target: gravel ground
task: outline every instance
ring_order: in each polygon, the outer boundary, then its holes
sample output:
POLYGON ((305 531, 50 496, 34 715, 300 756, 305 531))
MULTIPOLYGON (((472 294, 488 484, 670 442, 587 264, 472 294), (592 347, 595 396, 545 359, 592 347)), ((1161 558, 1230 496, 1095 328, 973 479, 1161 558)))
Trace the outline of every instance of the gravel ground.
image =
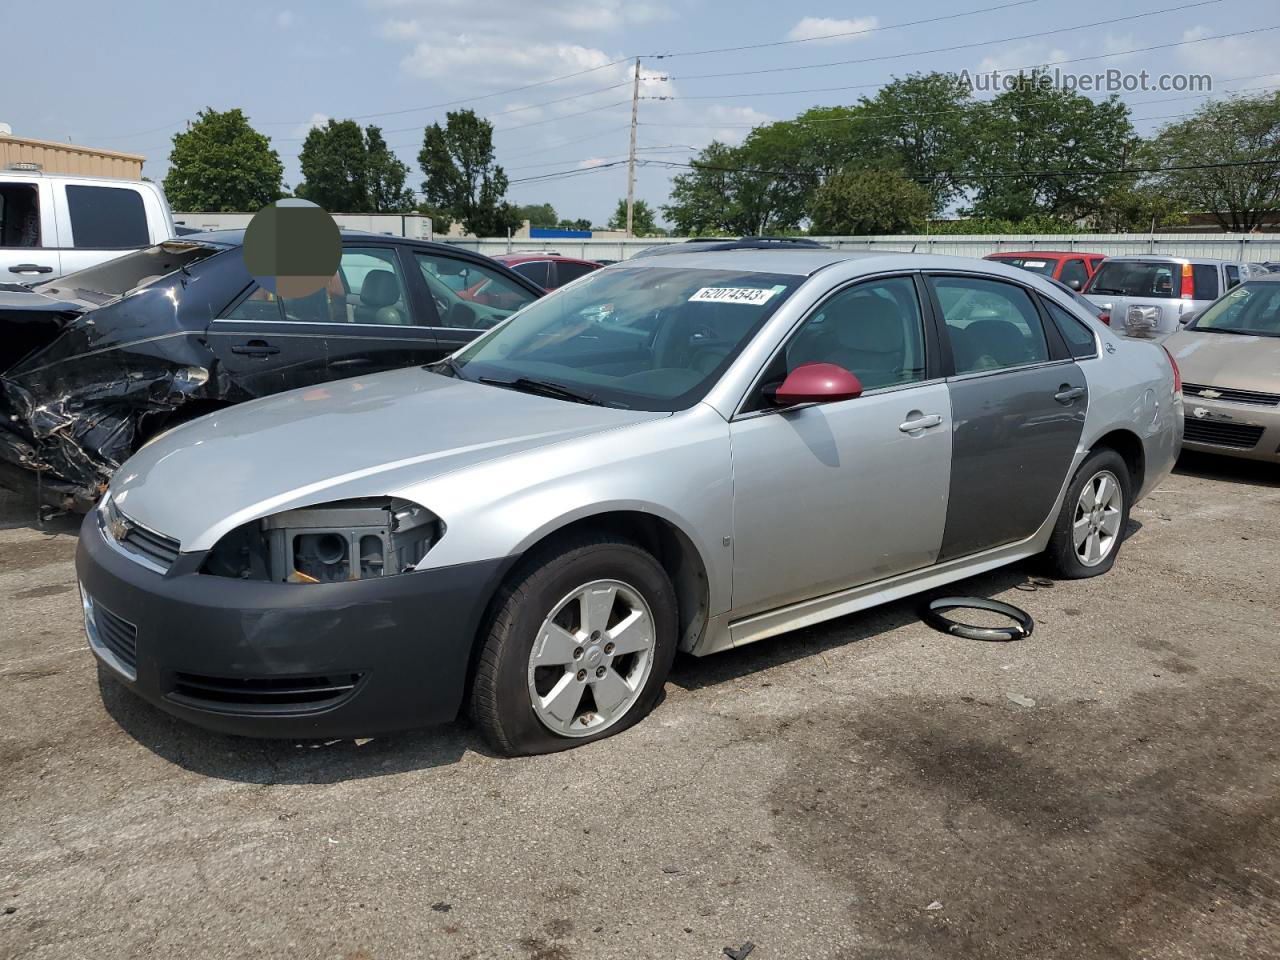
POLYGON ((1132 534, 1110 576, 1032 589, 1027 565, 965 581, 962 590, 1019 603, 1037 618, 1034 637, 1012 645, 974 643, 931 632, 903 602, 704 660, 681 660, 656 713, 628 734, 555 756, 514 761, 494 758, 465 724, 383 740, 323 743, 257 742, 207 734, 169 719, 99 676, 83 642, 73 569, 75 523, 34 527, 30 502, 0 496, 0 957, 226 957, 439 958, 717 958, 751 940, 753 958, 1271 958, 1280 955, 1280 469, 1195 458, 1135 510, 1132 534))

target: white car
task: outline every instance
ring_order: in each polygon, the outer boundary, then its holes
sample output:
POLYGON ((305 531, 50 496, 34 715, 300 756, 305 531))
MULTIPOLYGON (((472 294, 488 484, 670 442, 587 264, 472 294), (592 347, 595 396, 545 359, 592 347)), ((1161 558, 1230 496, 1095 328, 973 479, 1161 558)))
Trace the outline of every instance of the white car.
POLYGON ((172 213, 161 187, 153 182, 8 170, 0 172, 0 282, 38 283, 91 267, 130 251, 150 246, 176 236, 172 213))

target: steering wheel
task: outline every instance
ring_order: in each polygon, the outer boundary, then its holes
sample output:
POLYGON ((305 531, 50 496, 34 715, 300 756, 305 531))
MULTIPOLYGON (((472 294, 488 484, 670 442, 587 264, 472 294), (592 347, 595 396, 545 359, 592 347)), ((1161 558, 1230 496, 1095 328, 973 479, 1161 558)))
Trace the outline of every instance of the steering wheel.
POLYGON ((458 301, 447 310, 447 325, 451 327, 468 328, 474 328, 478 326, 478 314, 474 307, 462 301, 458 301))

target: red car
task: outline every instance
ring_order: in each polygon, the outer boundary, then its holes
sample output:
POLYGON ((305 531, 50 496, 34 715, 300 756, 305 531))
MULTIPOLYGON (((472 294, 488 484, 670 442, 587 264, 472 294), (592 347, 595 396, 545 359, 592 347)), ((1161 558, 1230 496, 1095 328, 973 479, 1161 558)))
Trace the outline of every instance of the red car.
POLYGON ((984 259, 1007 263, 1055 279, 1075 290, 1081 290, 1105 258, 1102 254, 1073 251, 1068 252, 1035 251, 1031 252, 1001 252, 988 255, 984 259))
POLYGON ((552 252, 515 252, 510 254, 495 256, 494 259, 547 290, 553 290, 601 267, 601 263, 562 256, 552 252))

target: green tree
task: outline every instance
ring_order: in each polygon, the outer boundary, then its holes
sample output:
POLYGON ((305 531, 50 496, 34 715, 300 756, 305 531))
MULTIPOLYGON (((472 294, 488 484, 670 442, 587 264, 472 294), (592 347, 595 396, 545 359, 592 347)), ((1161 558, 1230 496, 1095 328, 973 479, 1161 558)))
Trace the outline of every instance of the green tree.
POLYGON ((572 219, 562 219, 556 224, 559 228, 564 229, 584 231, 589 231, 593 229, 592 221, 585 218, 572 219))
POLYGON ((367 181, 369 192, 369 208, 376 213, 402 213, 414 210, 414 192, 405 185, 411 169, 388 148, 379 126, 368 125, 365 132, 367 181))
POLYGON ((787 201, 780 210, 778 202, 792 199, 785 191, 774 187, 783 179, 761 169, 747 167, 750 159, 746 150, 713 141, 691 161, 691 171, 673 177, 670 202, 662 207, 665 217, 674 224, 676 232, 687 234, 734 234, 751 235, 782 232, 795 226, 792 205, 787 201))
POLYGON ((435 123, 425 129, 423 144, 418 160, 425 178, 422 191, 427 202, 446 211, 468 231, 478 236, 503 236, 507 229, 519 225, 514 208, 503 200, 509 181, 502 167, 494 163, 493 125, 468 109, 447 113, 445 127, 435 123))
MULTIPOLYGON (((633 205, 633 235, 641 237, 663 235, 664 232, 657 225, 654 211, 644 199, 636 199, 633 205)), ((608 228, 614 230, 625 230, 627 223, 627 206, 625 198, 619 198, 614 213, 607 224, 608 228)))
POLYGON ((559 221, 554 207, 549 203, 515 206, 515 215, 520 222, 528 220, 532 227, 538 227, 551 228, 556 227, 559 221))
POLYGON ((1033 71, 982 108, 975 108, 971 129, 968 179, 974 195, 973 214, 1017 221, 1038 213, 1071 219, 1095 215, 1101 208, 1112 186, 1107 171, 1115 169, 1123 147, 1134 135, 1127 106, 1115 96, 1099 103, 1072 91, 1048 87, 1040 74, 1033 71))
POLYGON ((928 189, 892 169, 852 169, 830 176, 815 193, 810 214, 812 232, 821 235, 878 235, 910 232, 921 228, 933 205, 933 199, 928 189))
POLYGON ((1225 231, 1249 232, 1261 226, 1267 214, 1280 206, 1280 92, 1252 97, 1239 97, 1206 103, 1189 119, 1163 128, 1152 143, 1152 156, 1164 167, 1202 166, 1193 170, 1174 170, 1152 177, 1153 185, 1189 211, 1210 213, 1225 231))
POLYGON ((175 135, 169 159, 170 167, 162 185, 173 209, 187 212, 256 211, 283 196, 283 166, 268 137, 253 130, 240 108, 220 112, 207 107, 186 130, 175 135))
POLYGON ((324 127, 314 127, 309 131, 299 155, 299 162, 304 180, 298 187, 296 193, 331 212, 365 212, 369 210, 370 198, 366 145, 363 133, 355 121, 330 119, 324 127))

